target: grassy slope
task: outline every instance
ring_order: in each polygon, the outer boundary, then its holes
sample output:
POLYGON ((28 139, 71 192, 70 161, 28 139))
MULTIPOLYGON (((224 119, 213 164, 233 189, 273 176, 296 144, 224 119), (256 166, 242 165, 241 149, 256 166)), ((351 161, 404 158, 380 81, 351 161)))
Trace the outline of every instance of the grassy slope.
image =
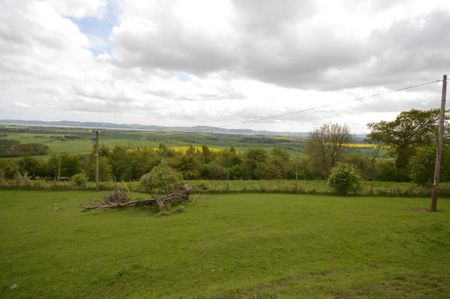
POLYGON ((80 213, 80 204, 94 200, 98 195, 93 192, 0 191, 0 297, 84 297, 185 298, 198 297, 229 298, 255 298, 256 294, 277 298, 389 297, 446 298, 450 297, 450 200, 444 199, 439 202, 440 212, 432 213, 409 209, 429 206, 429 199, 342 197, 271 194, 230 194, 202 196, 188 205, 187 212, 160 218, 147 209, 131 209, 119 211, 80 213), (18 287, 12 291, 9 286, 15 283, 18 287))

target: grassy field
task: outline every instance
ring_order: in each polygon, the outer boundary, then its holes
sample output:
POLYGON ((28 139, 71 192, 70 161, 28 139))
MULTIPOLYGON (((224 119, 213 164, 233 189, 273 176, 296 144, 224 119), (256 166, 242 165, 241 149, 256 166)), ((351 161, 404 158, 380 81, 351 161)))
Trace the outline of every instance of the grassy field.
POLYGON ((150 209, 130 209, 115 211, 80 213, 80 205, 98 198, 99 194, 87 191, 0 191, 0 297, 11 298, 274 298, 383 298, 450 298, 450 199, 440 199, 438 213, 424 212, 430 200, 418 198, 345 197, 275 194, 226 194, 204 195, 186 205, 186 212, 159 217, 150 209))
MULTIPOLYGON (((184 182, 193 188, 196 193, 282 193, 305 194, 334 194, 332 189, 325 180, 216 180, 185 180, 184 182)), ((396 182, 364 181, 361 185, 361 189, 357 191, 357 195, 378 196, 388 196, 421 197, 430 196, 431 190, 431 186, 423 186, 408 182, 396 182)), ((72 182, 68 181, 28 180, 18 179, 12 180, 0 179, 0 189, 7 190, 13 189, 32 190, 95 190, 95 182, 87 182, 86 186, 80 187, 74 186, 72 182)), ((117 187, 137 192, 143 192, 143 188, 138 181, 126 182, 126 186, 121 182, 100 182, 100 190, 111 190, 117 187)), ((450 183, 445 182, 440 184, 440 196, 446 197, 450 197, 450 183)))

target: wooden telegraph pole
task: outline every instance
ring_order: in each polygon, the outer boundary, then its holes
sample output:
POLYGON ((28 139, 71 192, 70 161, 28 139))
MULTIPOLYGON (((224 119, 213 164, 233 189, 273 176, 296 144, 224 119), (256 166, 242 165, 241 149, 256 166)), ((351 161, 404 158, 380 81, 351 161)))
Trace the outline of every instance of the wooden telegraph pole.
POLYGON ((96 190, 98 193, 99 189, 99 130, 96 130, 95 133, 96 133, 95 148, 96 166, 96 190))
POLYGON ((439 133, 436 151, 436 155, 434 175, 434 180, 432 192, 431 211, 433 212, 437 211, 437 202, 439 189, 440 171, 441 158, 443 141, 444 133, 445 127, 444 129, 445 113, 446 98, 447 86, 447 75, 444 75, 443 78, 441 105, 439 120, 439 128, 438 133, 439 133))

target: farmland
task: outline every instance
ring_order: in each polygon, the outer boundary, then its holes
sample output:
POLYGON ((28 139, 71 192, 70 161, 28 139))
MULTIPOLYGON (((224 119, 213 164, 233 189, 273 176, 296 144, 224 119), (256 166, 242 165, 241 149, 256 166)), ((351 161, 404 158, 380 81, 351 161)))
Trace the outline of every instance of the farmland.
MULTIPOLYGON (((301 151, 304 145, 304 138, 300 137, 272 136, 260 136, 191 132, 154 132, 105 130, 100 133, 100 143, 111 148, 118 145, 126 146, 132 148, 156 148, 162 143, 175 150, 184 151, 190 146, 199 147, 204 144, 216 149, 234 147, 238 150, 253 147, 260 147, 269 148, 278 147, 285 148, 292 154, 299 150, 301 151)), ((86 154, 92 151, 94 134, 87 129, 75 128, 56 128, 22 127, 0 126, 0 138, 16 140, 25 143, 41 143, 47 145, 51 153, 59 153, 63 152, 81 154, 86 154)), ((349 150, 365 154, 370 154, 375 150, 373 145, 358 143, 354 143, 345 145, 349 150)))
MULTIPOLYGON (((80 205, 98 198, 99 194, 87 191, 0 191, 0 264, 2 271, 0 278, 0 296, 11 298, 39 297, 90 298, 126 297, 141 298, 340 298, 357 297, 364 298, 383 297, 448 298, 450 282, 448 251, 450 247, 450 201, 442 198, 440 213, 428 213, 423 210, 429 206, 429 200, 424 198, 342 197, 310 195, 264 194, 226 194, 202 195, 186 205, 186 211, 165 217, 156 215, 152 209, 127 209, 118 211, 80 213, 80 205)), ((134 193, 133 197, 144 198, 143 194, 134 193)))

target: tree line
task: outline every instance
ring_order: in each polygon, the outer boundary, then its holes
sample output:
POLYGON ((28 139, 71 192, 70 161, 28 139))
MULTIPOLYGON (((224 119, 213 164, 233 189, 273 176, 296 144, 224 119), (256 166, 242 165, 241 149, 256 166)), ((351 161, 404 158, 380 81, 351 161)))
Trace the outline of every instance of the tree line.
MULTIPOLYGON (((387 152, 387 156, 379 156, 377 151, 372 155, 362 155, 350 151, 344 146, 352 141, 351 131, 346 125, 334 124, 325 124, 310 133, 303 148, 301 155, 290 155, 286 149, 280 148, 267 149, 259 148, 252 148, 238 151, 232 147, 216 151, 204 145, 200 148, 189 147, 184 153, 176 151, 163 144, 156 148, 131 149, 125 146, 115 146, 111 149, 102 145, 99 150, 100 180, 130 181, 139 179, 162 162, 181 173, 184 179, 247 180, 274 179, 327 179, 334 167, 341 163, 353 165, 365 180, 396 181, 413 181, 423 184, 430 183, 433 176, 438 110, 412 110, 403 112, 393 121, 384 121, 368 124, 371 131, 367 138, 367 142, 378 144, 387 152)), ((95 155, 93 150, 90 154, 74 154, 68 153, 52 154, 48 160, 26 157, 13 161, 0 161, 0 176, 13 179, 17 174, 52 179, 67 178, 83 172, 90 180, 95 180, 95 155)), ((450 153, 447 141, 443 151, 441 176, 443 181, 450 179, 450 153)))

